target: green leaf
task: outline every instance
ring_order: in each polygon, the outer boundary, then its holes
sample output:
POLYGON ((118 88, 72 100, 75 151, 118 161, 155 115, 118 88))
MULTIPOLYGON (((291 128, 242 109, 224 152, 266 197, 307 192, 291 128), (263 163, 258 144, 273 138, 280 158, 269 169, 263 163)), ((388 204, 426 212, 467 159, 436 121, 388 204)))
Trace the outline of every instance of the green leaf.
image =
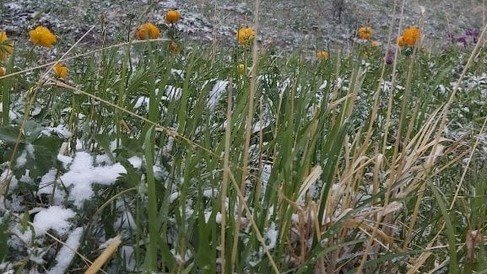
POLYGON ((16 142, 20 131, 18 126, 8 126, 0 128, 0 140, 7 144, 8 145, 14 145, 16 142))
POLYGON ((5 218, 0 219, 0 261, 2 261, 7 257, 8 253, 8 244, 7 246, 8 235, 9 225, 7 217, 3 217, 5 218))

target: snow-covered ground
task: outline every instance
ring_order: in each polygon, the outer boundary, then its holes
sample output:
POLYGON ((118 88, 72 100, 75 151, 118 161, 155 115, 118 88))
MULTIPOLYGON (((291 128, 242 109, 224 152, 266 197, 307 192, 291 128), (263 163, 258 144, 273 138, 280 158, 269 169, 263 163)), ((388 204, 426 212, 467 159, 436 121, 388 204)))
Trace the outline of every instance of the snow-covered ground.
MULTIPOLYGON (((254 1, 208 0, 192 0, 151 1, 152 7, 147 0, 131 1, 50 1, 17 0, 3 2, 0 19, 0 26, 13 37, 26 37, 28 30, 38 24, 42 24, 51 28, 62 37, 62 43, 71 44, 70 40, 78 38, 94 24, 96 30, 85 40, 89 43, 100 43, 106 39, 127 39, 122 33, 129 33, 142 22, 150 21, 162 25, 165 11, 170 8, 179 8, 184 19, 176 26, 188 38, 200 41, 210 41, 216 36, 221 46, 233 41, 237 27, 253 24, 254 1)), ((316 49, 341 48, 351 45, 357 29, 361 25, 368 24, 374 28, 374 38, 386 44, 389 26, 392 21, 398 26, 400 16, 393 17, 394 0, 369 1, 365 0, 303 1, 283 0, 281 1, 260 1, 260 34, 262 43, 266 46, 274 46, 281 50, 302 49, 312 51, 316 49)), ((437 45, 447 43, 449 34, 459 35, 471 28, 480 29, 486 21, 485 15, 486 11, 481 1, 459 1, 455 0, 433 1, 405 0, 403 12, 404 25, 418 25, 422 24, 427 43, 437 45)), ((401 1, 397 1, 397 14, 401 11, 401 1)))

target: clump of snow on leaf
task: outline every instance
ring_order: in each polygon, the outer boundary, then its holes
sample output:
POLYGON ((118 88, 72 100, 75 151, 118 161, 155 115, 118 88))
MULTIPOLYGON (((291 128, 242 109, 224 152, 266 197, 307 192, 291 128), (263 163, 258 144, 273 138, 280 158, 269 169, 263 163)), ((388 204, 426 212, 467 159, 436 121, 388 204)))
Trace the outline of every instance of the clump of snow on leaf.
POLYGON ((75 216, 75 212, 73 210, 60 207, 61 206, 53 206, 42 210, 35 215, 33 223, 37 237, 38 236, 44 235, 47 231, 51 229, 60 235, 66 234, 69 229, 71 225, 69 220, 75 216))
POLYGON ((60 179, 67 188, 72 187, 69 194, 69 199, 72 200, 77 207, 82 207, 84 201, 91 198, 93 195, 92 184, 110 185, 113 184, 120 175, 126 173, 126 169, 121 164, 117 163, 112 165, 94 166, 93 156, 85 152, 78 152, 75 156, 69 171, 61 176, 60 179))

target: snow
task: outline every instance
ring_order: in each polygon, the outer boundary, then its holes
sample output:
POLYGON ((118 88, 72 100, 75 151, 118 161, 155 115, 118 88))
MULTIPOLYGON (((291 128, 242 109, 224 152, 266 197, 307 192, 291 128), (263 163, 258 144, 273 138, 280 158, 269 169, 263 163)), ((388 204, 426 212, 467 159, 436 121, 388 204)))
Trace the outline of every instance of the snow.
POLYGON ((134 106, 134 110, 135 109, 139 108, 143 106, 148 106, 149 104, 149 97, 144 96, 140 96, 142 97, 137 98, 137 100, 134 106))
POLYGON ((65 273, 70 264, 75 256, 75 252, 78 248, 80 244, 80 240, 83 232, 83 227, 78 227, 72 231, 65 243, 61 249, 58 253, 56 257, 56 262, 57 262, 55 266, 49 270, 49 273, 54 274, 60 274, 65 273))
POLYGON ((27 160, 27 152, 25 149, 18 157, 16 160, 16 167, 19 168, 23 167, 26 164, 27 160))
POLYGON ((163 97, 163 99, 170 100, 179 100, 181 96, 182 92, 182 90, 183 89, 179 88, 169 85, 167 85, 166 88, 166 96, 163 97))
MULTIPOLYGON (((32 239, 33 233, 32 235, 32 230, 28 228, 27 229, 23 228, 21 224, 16 224, 11 228, 11 233, 16 236, 25 244, 30 245, 32 239)), ((18 242, 17 244, 17 238, 12 238, 10 239, 9 240, 9 244, 12 248, 17 249, 21 246, 18 242)))
POLYGON ((65 235, 68 231, 71 225, 68 220, 76 216, 74 210, 64 208, 59 206, 51 206, 50 208, 44 209, 35 215, 33 223, 35 230, 37 236, 41 236, 45 234, 48 230, 52 229, 53 230, 60 235, 65 235))
POLYGON ((154 176, 156 180, 158 180, 163 179, 163 178, 166 174, 166 172, 160 167, 155 165, 153 166, 154 176))
POLYGON ((216 190, 212 189, 205 189, 203 192, 203 196, 207 198, 212 198, 217 196, 216 190))
POLYGON ((26 169, 25 172, 19 180, 21 182, 31 184, 29 183, 33 183, 33 179, 30 176, 30 170, 28 169, 26 169))
POLYGON ((142 160, 141 158, 136 156, 133 156, 128 159, 128 160, 131 165, 135 168, 138 169, 140 169, 142 165, 142 160))
POLYGON ((108 164, 104 166, 93 166, 93 158, 88 152, 77 152, 68 172, 64 174, 60 177, 61 182, 67 187, 72 187, 69 194, 69 199, 72 200, 77 207, 81 208, 85 200, 89 199, 93 196, 92 184, 110 185, 113 184, 120 175, 126 173, 125 167, 118 163, 112 165, 108 164))
MULTIPOLYGON (((19 118, 20 117, 20 113, 19 115, 18 113, 11 110, 9 110, 9 120, 12 121, 19 118)), ((3 105, 0 101, 0 112, 3 113, 3 105)))
POLYGON ((135 221, 131 213, 130 212, 125 210, 121 214, 116 220, 113 225, 115 230, 117 231, 124 228, 127 229, 134 229, 136 228, 135 221))
POLYGON ((172 150, 174 142, 174 137, 170 136, 169 135, 167 143, 165 144, 163 148, 163 152, 170 155, 170 153, 172 150))
POLYGON ((179 197, 179 192, 173 192, 169 197, 169 202, 172 203, 179 197))
POLYGON ((208 105, 209 109, 213 110, 217 104, 219 100, 224 93, 228 84, 228 81, 220 80, 218 80, 213 87, 212 90, 209 95, 209 100, 208 105))
POLYGON ((173 255, 175 258, 177 262, 182 263, 186 262, 192 258, 193 256, 191 250, 187 249, 185 252, 184 259, 183 256, 178 253, 177 253, 175 249, 171 249, 170 251, 173 255))
POLYGON ((15 212, 23 212, 26 210, 25 203, 25 196, 23 195, 11 194, 10 197, 10 199, 5 200, 5 204, 10 211, 15 212))
POLYGON ((61 190, 62 189, 58 189, 57 188, 55 192, 56 180, 56 176, 58 172, 58 170, 53 168, 54 169, 49 170, 49 172, 42 176, 41 181, 39 184, 39 188, 36 195, 40 197, 43 194, 51 195, 54 194, 52 198, 54 206, 55 205, 60 205, 64 202, 65 196, 61 190))
POLYGON ((258 122, 255 122, 253 126, 252 133, 256 133, 259 132, 264 129, 272 123, 269 121, 264 121, 262 124, 261 121, 256 121, 258 122))
POLYGON ((184 79, 184 75, 185 75, 183 70, 171 69, 171 73, 172 75, 180 77, 182 79, 184 79))
POLYGON ((13 175, 12 169, 6 168, 2 173, 0 176, 0 184, 3 184, 4 181, 8 179, 10 179, 9 190, 9 192, 14 190, 16 189, 18 185, 18 181, 13 175))
POLYGON ((104 155, 98 155, 95 157, 96 161, 97 164, 99 165, 103 165, 110 164, 111 162, 110 157, 106 154, 102 154, 104 155))
POLYGON ((65 124, 64 126, 61 124, 55 127, 46 127, 41 133, 45 135, 49 136, 53 133, 54 133, 60 137, 66 139, 71 137, 72 135, 72 134, 65 124))
POLYGON ((56 169, 52 169, 42 177, 39 185, 39 189, 37 193, 37 194, 39 197, 43 194, 52 194, 54 187, 55 181, 56 169))
POLYGON ((217 212, 217 216, 216 214, 215 220, 217 224, 221 224, 222 216, 223 215, 219 212, 217 212))
POLYGON ((135 271, 136 264, 135 259, 134 252, 134 248, 131 246, 125 245, 120 248, 120 253, 125 260, 126 265, 128 270, 132 270, 135 271))
POLYGON ((63 168, 67 169, 68 167, 71 163, 73 159, 73 158, 64 155, 58 154, 57 159, 59 161, 63 164, 63 168))
POLYGON ((265 233, 265 238, 266 246, 268 249, 272 249, 276 246, 278 234, 278 230, 274 227, 276 226, 275 223, 271 223, 270 227, 269 228, 265 233))
POLYGON ((264 164, 262 168, 261 176, 262 184, 262 193, 265 193, 271 174, 272 170, 272 165, 270 164, 264 164))
POLYGON ((23 167, 26 163, 27 161, 27 157, 29 157, 33 159, 35 159, 34 150, 34 146, 33 148, 32 144, 27 144, 25 148, 16 160, 16 167, 19 168, 23 167))
POLYGON ((324 81, 320 86, 318 89, 319 91, 320 89, 320 91, 325 89, 327 86, 328 82, 329 81, 325 80, 324 81))

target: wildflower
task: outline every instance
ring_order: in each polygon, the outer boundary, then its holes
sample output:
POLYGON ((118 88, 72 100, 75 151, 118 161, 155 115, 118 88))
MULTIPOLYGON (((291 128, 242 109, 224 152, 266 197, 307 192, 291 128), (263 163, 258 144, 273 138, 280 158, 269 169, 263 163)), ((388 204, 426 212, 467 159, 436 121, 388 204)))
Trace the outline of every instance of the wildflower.
POLYGON ((392 49, 390 49, 386 52, 385 59, 386 64, 390 64, 389 65, 393 63, 394 61, 395 55, 395 51, 392 49))
POLYGON ((467 41, 467 37, 465 36, 462 36, 458 37, 455 39, 457 43, 459 43, 463 44, 464 47, 467 47, 468 43, 467 41))
POLYGON ((69 70, 68 69, 65 64, 61 63, 57 63, 54 67, 53 69, 54 73, 54 75, 58 78, 66 79, 68 75, 69 70))
POLYGON ((421 35, 421 31, 418 27, 412 26, 410 26, 403 31, 402 35, 404 44, 405 44, 409 46, 414 46, 419 40, 421 35))
POLYGON ((316 52, 316 58, 320 60, 328 60, 329 58, 329 53, 327 51, 323 50, 316 52))
POLYGON ((406 44, 403 36, 399 36, 397 39, 397 45, 401 47, 405 46, 406 44))
POLYGON ((472 38, 473 42, 473 43, 477 43, 478 41, 479 34, 480 34, 478 29, 472 28, 471 29, 467 29, 465 33, 465 35, 472 38))
POLYGON ((237 32, 237 40, 240 45, 248 45, 253 42, 253 41, 255 37, 255 32, 252 28, 248 27, 241 27, 237 32))
POLYGON ((363 26, 359 28, 358 33, 358 37, 363 40, 367 40, 371 39, 373 32, 371 27, 367 26, 363 26))
POLYGON ((167 12, 165 18, 166 23, 168 23, 172 24, 176 23, 181 19, 181 15, 179 11, 177 10, 170 10, 168 11, 167 12))
POLYGON ((469 28, 471 29, 467 29, 465 32, 466 35, 469 36, 478 36, 479 34, 479 30, 475 28, 469 28))
POLYGON ((142 40, 151 39, 155 39, 159 37, 160 35, 160 31, 158 28, 158 27, 151 23, 147 23, 140 25, 136 32, 135 35, 137 39, 142 40))
POLYGON ((5 75, 6 73, 6 69, 4 67, 0 67, 0 77, 5 75))
POLYGON ((11 42, 8 39, 6 32, 0 32, 0 61, 3 61, 8 58, 8 57, 13 51, 13 46, 11 42))
POLYGON ((241 75, 244 75, 246 71, 246 66, 243 64, 238 64, 237 67, 237 73, 241 75))
POLYGON ((38 45, 49 48, 53 46, 56 42, 57 41, 57 37, 47 28, 42 26, 38 26, 33 30, 29 31, 30 40, 34 45, 38 45))

